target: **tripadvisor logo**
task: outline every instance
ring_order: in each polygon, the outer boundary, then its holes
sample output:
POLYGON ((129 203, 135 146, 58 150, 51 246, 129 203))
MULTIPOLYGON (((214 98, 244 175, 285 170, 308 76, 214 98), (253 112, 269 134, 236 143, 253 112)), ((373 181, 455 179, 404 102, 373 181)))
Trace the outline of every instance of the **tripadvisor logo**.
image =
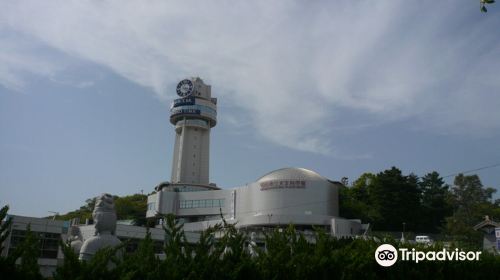
POLYGON ((379 265, 386 267, 392 266, 397 260, 398 258, 398 253, 395 247, 389 244, 384 244, 379 246, 375 252, 375 259, 379 265))
POLYGON ((480 257, 481 251, 471 251, 467 252, 457 249, 451 250, 443 249, 439 251, 419 251, 414 248, 410 249, 406 248, 401 248, 397 249, 393 246, 389 244, 383 244, 378 247, 375 252, 375 259, 379 265, 386 267, 392 266, 398 259, 398 250, 399 252, 399 259, 402 261, 412 261, 416 263, 426 260, 431 261, 478 261, 480 257))

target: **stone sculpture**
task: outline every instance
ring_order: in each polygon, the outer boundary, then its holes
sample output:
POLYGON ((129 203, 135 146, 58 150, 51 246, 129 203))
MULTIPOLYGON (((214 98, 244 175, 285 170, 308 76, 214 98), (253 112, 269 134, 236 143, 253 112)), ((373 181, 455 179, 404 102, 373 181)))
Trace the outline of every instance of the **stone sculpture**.
POLYGON ((117 216, 114 207, 114 202, 113 197, 109 194, 102 194, 101 196, 97 197, 94 210, 92 214, 95 227, 95 232, 94 236, 84 241, 80 251, 79 258, 86 261, 90 260, 98 250, 107 247, 115 247, 121 244, 121 242, 115 235, 117 216))
POLYGON ((75 254, 79 255, 83 243, 79 227, 74 225, 72 225, 69 230, 69 233, 70 237, 68 238, 71 247, 75 253, 75 254))

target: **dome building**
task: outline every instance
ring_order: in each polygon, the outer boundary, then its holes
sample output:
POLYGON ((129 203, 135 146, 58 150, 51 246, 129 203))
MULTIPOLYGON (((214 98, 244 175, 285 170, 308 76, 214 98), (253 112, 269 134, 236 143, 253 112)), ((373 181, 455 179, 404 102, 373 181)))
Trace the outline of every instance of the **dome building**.
POLYGON ((268 228, 293 224, 300 230, 307 230, 313 227, 323 227, 335 236, 347 236, 360 234, 368 227, 357 220, 349 220, 339 217, 339 188, 343 185, 339 182, 330 180, 313 171, 302 168, 283 168, 267 173, 252 183, 237 188, 221 189, 208 182, 208 161, 210 128, 215 126, 216 110, 216 99, 211 97, 211 88, 198 77, 180 81, 177 92, 181 98, 174 101, 171 111, 171 122, 175 125, 176 135, 172 176, 172 182, 161 183, 155 188, 156 192, 148 196, 148 208, 146 216, 150 218, 158 218, 164 214, 174 214, 184 225, 185 231, 198 232, 221 222, 221 214, 227 222, 236 223, 237 228, 250 230, 268 228), (204 105, 193 110, 192 106, 199 103, 204 105), (206 124, 202 129, 198 124, 201 120, 206 124), (209 111, 210 115, 204 115, 204 111, 209 111), (205 95, 199 94, 204 89, 205 95), (197 146, 203 149, 197 150, 197 146))

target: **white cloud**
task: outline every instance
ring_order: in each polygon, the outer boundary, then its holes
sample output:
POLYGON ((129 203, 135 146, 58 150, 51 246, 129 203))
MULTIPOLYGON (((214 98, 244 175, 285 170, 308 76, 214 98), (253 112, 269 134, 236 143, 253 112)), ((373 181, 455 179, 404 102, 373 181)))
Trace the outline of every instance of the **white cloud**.
MULTIPOLYGON (((415 4, 390 1, 341 1, 327 2, 253 1, 249 2, 221 1, 215 3, 205 1, 13 1, 4 4, 0 14, 2 29, 21 33, 70 56, 100 64, 137 83, 152 88, 161 98, 172 98, 170 86, 185 76, 199 75, 212 84, 215 95, 247 112, 259 134, 275 143, 299 150, 335 155, 332 131, 336 125, 359 127, 364 124, 354 118, 347 124, 336 124, 337 116, 346 111, 367 113, 374 124, 414 117, 423 125, 441 131, 456 131, 474 127, 481 133, 500 126, 498 63, 498 32, 491 27, 499 25, 498 17, 487 17, 478 13, 476 7, 467 3, 424 1, 415 4)), ((42 65, 39 75, 53 75, 59 64, 47 64, 43 55, 9 50, 9 54, 0 57, 0 83, 13 87, 24 83, 15 66, 26 63, 25 70, 38 63, 42 65)), ((9 38, 9 42, 15 44, 15 38, 9 38)))
POLYGON ((0 84, 9 89, 16 91, 22 91, 25 85, 25 79, 27 75, 38 75, 50 77, 54 76, 56 72, 60 71, 65 66, 61 62, 53 59, 49 53, 42 55, 39 44, 30 42, 21 36, 11 36, 6 34, 2 34, 6 36, 0 36, 0 44, 1 48, 0 55, 0 84))

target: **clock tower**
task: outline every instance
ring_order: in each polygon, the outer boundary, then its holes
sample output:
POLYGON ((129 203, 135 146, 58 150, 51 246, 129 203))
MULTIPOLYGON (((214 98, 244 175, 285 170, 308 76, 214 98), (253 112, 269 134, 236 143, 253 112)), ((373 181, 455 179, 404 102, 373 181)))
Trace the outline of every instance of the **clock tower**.
POLYGON ((210 129, 216 125, 217 107, 217 99, 211 97, 211 89, 210 85, 206 85, 203 80, 197 77, 193 77, 179 82, 176 88, 176 92, 179 97, 173 101, 170 111, 170 121, 175 127, 175 143, 173 155, 171 181, 172 184, 177 184, 197 186, 201 187, 205 186, 209 187, 209 179, 210 129))

